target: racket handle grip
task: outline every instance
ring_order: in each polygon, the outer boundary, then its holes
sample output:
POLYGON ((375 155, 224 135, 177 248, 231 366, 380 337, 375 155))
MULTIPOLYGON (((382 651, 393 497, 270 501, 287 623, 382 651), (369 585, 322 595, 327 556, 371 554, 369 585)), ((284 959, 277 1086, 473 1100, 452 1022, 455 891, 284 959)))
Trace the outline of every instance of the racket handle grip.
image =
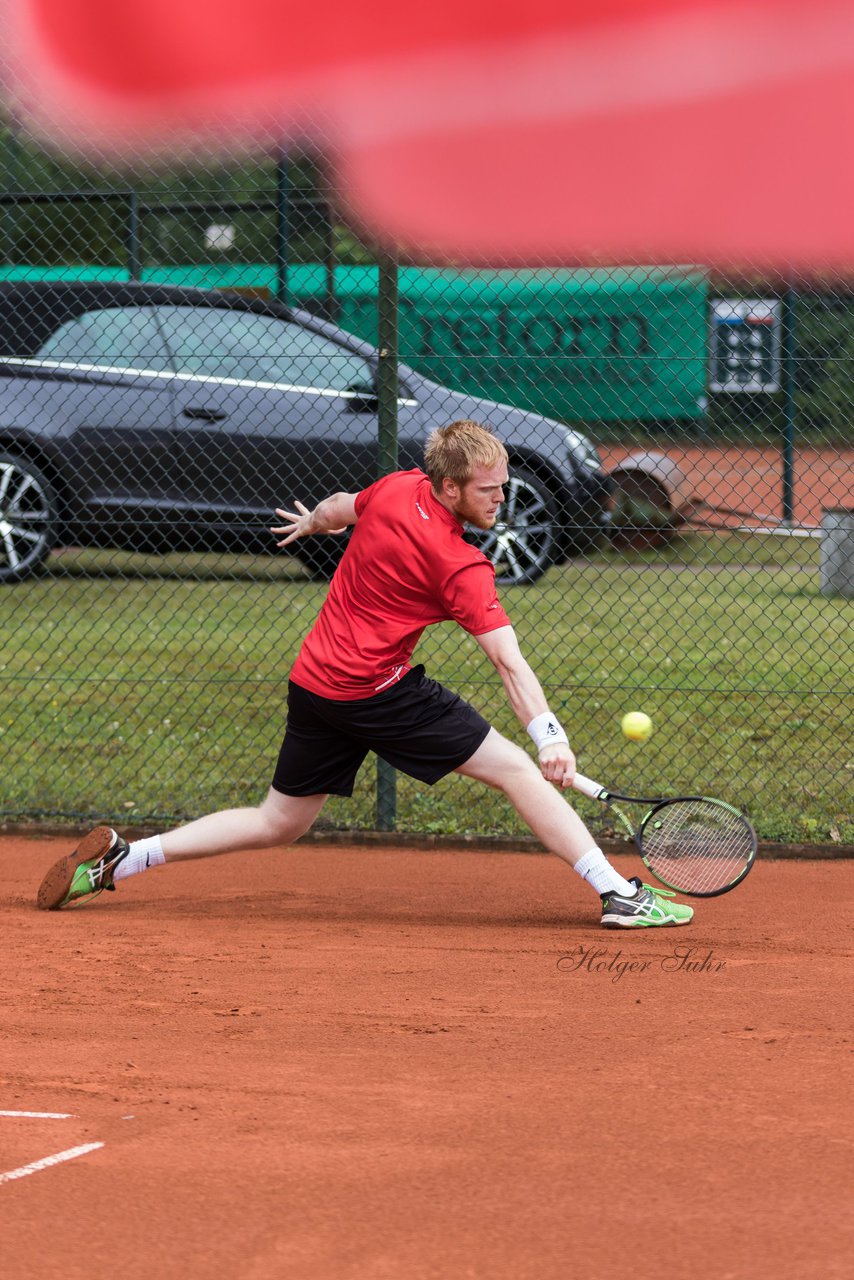
POLYGON ((597 800, 605 798, 609 794, 606 788, 592 780, 581 774, 576 773, 572 783, 573 788, 589 798, 597 800))

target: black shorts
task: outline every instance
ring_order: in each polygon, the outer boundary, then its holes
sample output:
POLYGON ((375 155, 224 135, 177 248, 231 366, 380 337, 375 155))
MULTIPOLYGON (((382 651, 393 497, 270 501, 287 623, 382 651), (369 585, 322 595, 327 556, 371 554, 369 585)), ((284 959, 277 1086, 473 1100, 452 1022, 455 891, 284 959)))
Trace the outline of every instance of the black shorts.
POLYGON ((369 698, 352 701, 330 700, 289 682, 287 727, 271 786, 282 794, 297 796, 321 794, 352 795, 356 774, 370 750, 401 771, 431 785, 469 760, 490 732, 490 724, 465 701, 424 675, 424 666, 416 666, 392 687, 369 698))

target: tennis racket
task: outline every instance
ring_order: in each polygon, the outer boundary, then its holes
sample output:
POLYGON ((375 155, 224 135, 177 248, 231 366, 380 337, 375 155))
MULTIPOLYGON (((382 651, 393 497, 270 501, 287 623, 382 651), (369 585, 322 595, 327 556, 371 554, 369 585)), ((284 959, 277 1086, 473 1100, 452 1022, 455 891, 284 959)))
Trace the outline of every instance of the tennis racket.
POLYGON ((754 863, 757 851, 756 835, 748 819, 732 806, 718 799, 690 796, 667 799, 650 799, 619 794, 577 773, 572 786, 582 794, 610 806, 634 840, 644 864, 656 879, 671 889, 696 897, 714 897, 732 890, 744 880, 754 863), (647 806, 647 810, 636 827, 613 801, 647 806))

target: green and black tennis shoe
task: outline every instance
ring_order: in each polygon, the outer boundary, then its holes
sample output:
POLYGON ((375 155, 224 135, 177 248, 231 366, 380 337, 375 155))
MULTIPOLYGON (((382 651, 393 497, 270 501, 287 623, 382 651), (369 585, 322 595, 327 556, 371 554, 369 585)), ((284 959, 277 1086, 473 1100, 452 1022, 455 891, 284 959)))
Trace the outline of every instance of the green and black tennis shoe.
POLYGON ((114 890, 113 876, 116 868, 129 852, 129 844, 109 826, 100 826, 89 832, 82 840, 74 852, 59 859, 45 875, 37 894, 37 907, 43 910, 57 910, 72 905, 80 905, 106 890, 114 890))
POLYGON ((642 883, 638 877, 633 877, 630 882, 637 886, 637 893, 631 897, 615 893, 602 894, 603 911, 601 923, 604 928, 644 928, 680 926, 690 924, 694 913, 692 907, 673 901, 674 894, 668 891, 656 889, 642 883))

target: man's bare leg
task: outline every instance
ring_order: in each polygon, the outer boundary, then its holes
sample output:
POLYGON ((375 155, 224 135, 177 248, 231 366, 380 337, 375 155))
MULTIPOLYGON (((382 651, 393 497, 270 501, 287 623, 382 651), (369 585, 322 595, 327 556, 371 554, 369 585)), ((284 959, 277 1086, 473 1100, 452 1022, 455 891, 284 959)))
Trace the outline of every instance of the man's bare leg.
POLYGON ((522 819, 545 847, 574 866, 578 860, 596 846, 596 841, 580 817, 554 786, 543 778, 538 767, 527 753, 492 729, 478 750, 456 772, 476 779, 504 793, 522 819))
POLYGON ((307 832, 315 821, 328 797, 324 794, 304 797, 287 796, 271 788, 261 805, 222 811, 201 818, 161 835, 160 842, 167 862, 181 861, 249 849, 287 846, 307 832))
POLYGON ((649 889, 636 878, 628 882, 610 863, 580 818, 553 785, 545 780, 536 764, 522 749, 492 729, 478 750, 457 772, 484 782, 505 794, 519 814, 545 847, 569 863, 602 899, 602 925, 607 928, 677 926, 689 924, 693 916, 692 908, 673 901, 673 895, 649 889))
POLYGON ((37 894, 37 905, 43 910, 55 910, 88 899, 106 889, 112 889, 117 882, 169 861, 179 861, 206 857, 253 848, 265 848, 290 845, 309 829, 325 803, 326 795, 288 797, 271 789, 262 805, 224 811, 206 816, 160 836, 147 837, 129 844, 109 826, 97 827, 83 838, 75 851, 56 862, 43 879, 37 894))

